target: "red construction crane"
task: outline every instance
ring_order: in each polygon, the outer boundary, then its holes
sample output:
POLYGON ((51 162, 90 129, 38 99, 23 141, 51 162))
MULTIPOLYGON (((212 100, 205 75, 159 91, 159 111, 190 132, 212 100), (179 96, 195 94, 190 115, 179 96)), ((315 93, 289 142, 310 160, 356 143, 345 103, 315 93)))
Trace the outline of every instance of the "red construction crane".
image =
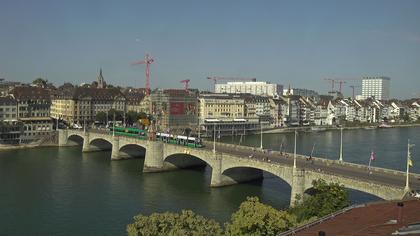
POLYGON ((214 90, 215 92, 215 87, 218 80, 222 80, 239 81, 251 81, 256 82, 256 78, 250 78, 234 77, 207 77, 208 80, 213 80, 214 82, 214 90))
POLYGON ((356 86, 352 85, 348 87, 352 88, 352 98, 355 99, 355 88, 358 88, 362 86, 356 86))
POLYGON ((146 64, 146 94, 149 95, 150 95, 150 63, 151 65, 154 61, 154 59, 148 56, 150 55, 146 54, 145 57, 145 59, 141 61, 138 61, 131 64, 134 65, 146 64))
POLYGON ((180 81, 180 83, 184 83, 184 87, 185 91, 189 91, 188 90, 189 87, 188 87, 190 80, 191 79, 187 79, 180 81))

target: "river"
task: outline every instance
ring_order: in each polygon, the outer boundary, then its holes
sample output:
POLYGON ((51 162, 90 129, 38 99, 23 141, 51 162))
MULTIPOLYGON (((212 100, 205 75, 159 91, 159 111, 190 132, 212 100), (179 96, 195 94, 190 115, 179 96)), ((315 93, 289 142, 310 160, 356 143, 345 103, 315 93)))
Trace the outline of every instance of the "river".
MULTIPOLYGON (((190 169, 161 173, 142 174, 143 158, 118 161, 110 161, 110 152, 81 153, 81 147, 23 149, 19 150, 0 151, 0 227, 2 235, 125 235, 125 227, 137 213, 149 214, 153 212, 176 211, 183 209, 193 209, 196 213, 225 222, 247 196, 257 196, 264 202, 278 209, 282 209, 288 207, 290 196, 290 188, 284 181, 270 175, 262 181, 258 181, 220 188, 210 188, 210 173, 209 168, 190 169)), ((411 170, 420 174, 420 158, 417 153, 420 145, 420 127, 375 130, 345 130, 343 138, 344 148, 344 160, 364 164, 368 162, 371 150, 375 151, 377 158, 372 165, 400 170, 405 170, 405 161, 408 137, 418 145, 413 151, 414 166, 411 170)), ((298 133, 298 153, 309 154, 315 141, 314 155, 333 159, 338 157, 339 149, 339 131, 327 131, 315 133, 298 133)), ((293 134, 263 134, 264 147, 278 150, 281 142, 290 153, 293 149, 293 134)), ((374 196, 350 190, 351 201, 356 203, 378 200, 374 196)), ((260 135, 254 135, 245 137, 243 144, 260 146, 260 135)), ((232 137, 224 137, 221 141, 232 143, 232 137)), ((239 142, 239 137, 234 137, 233 142, 239 142)))

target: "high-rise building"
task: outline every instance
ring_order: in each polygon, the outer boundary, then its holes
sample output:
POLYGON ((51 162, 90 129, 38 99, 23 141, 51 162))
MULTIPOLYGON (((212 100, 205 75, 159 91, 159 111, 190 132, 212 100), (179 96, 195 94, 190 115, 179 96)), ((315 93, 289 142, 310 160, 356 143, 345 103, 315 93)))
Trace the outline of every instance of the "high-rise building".
POLYGON ((216 93, 223 93, 238 94, 247 93, 255 95, 265 96, 276 97, 281 95, 283 91, 283 86, 281 85, 276 84, 272 84, 265 82, 228 82, 225 84, 217 84, 215 85, 215 89, 216 93))
POLYGON ((365 99, 370 97, 374 97, 375 99, 382 100, 388 100, 390 96, 390 79, 389 77, 379 76, 367 76, 362 78, 362 97, 365 99))

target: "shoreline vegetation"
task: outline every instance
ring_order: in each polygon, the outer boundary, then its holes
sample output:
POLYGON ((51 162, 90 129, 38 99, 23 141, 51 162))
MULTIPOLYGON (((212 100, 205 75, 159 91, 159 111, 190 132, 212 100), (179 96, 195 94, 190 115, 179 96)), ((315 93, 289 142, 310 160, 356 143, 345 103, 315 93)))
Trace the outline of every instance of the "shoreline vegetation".
POLYGON ((298 196, 294 207, 290 207, 289 209, 279 210, 260 202, 259 197, 248 197, 245 201, 241 203, 238 210, 232 214, 230 220, 224 223, 222 228, 220 223, 212 219, 208 219, 189 210, 182 210, 181 213, 166 212, 162 213, 153 213, 148 216, 140 214, 133 217, 133 223, 129 224, 126 229, 129 236, 152 235, 213 235, 217 236, 256 235, 268 235, 273 236, 299 226, 305 225, 330 214, 349 206, 350 202, 348 194, 343 185, 335 183, 327 184, 323 179, 313 181, 310 195, 298 196))

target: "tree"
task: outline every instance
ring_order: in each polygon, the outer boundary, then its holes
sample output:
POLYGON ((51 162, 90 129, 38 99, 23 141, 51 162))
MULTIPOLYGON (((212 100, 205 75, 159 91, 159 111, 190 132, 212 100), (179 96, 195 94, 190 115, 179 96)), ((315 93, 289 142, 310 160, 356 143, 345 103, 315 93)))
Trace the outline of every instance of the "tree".
POLYGON ((39 87, 45 88, 47 85, 48 80, 44 80, 43 78, 38 78, 36 79, 31 83, 39 87))
POLYGON ((99 121, 100 123, 105 124, 107 119, 107 116, 105 112, 98 112, 96 115, 96 121, 99 121))
POLYGON ((127 121, 128 124, 132 124, 138 121, 141 117, 140 113, 139 113, 135 111, 128 111, 126 115, 127 121))
POLYGON ((239 210, 233 214, 232 214, 230 222, 225 224, 225 235, 276 235, 291 228, 296 225, 296 219, 294 215, 292 215, 285 211, 279 211, 270 206, 260 203, 258 197, 248 197, 246 201, 241 204, 239 210))
POLYGON ((312 195, 303 197, 302 201, 299 201, 302 197, 298 195, 298 199, 299 203, 294 207, 289 210, 290 213, 296 215, 298 222, 306 221, 310 219, 318 218, 332 213, 336 211, 344 208, 350 205, 349 197, 347 192, 343 186, 336 183, 327 184, 324 180, 320 179, 318 180, 314 180, 313 183, 312 195))
POLYGON ((162 213, 154 213, 149 216, 141 215, 141 214, 134 217, 134 223, 127 225, 127 232, 129 236, 148 235, 155 235, 159 236, 174 235, 198 236, 203 235, 222 235, 222 227, 215 221, 196 214, 190 210, 183 210, 181 214, 168 212, 162 213))
POLYGON ((115 120, 117 121, 121 121, 123 118, 123 112, 119 110, 116 110, 112 108, 108 112, 108 117, 109 121, 113 121, 114 117, 114 113, 115 115, 115 120))

